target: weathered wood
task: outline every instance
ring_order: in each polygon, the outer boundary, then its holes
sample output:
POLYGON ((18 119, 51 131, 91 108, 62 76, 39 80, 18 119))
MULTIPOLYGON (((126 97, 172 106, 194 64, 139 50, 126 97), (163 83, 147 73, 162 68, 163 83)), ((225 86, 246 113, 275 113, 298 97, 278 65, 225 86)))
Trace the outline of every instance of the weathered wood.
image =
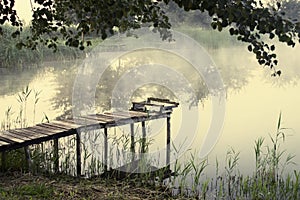
POLYGON ((8 132, 7 131, 3 131, 0 137, 1 137, 2 140, 10 143, 21 143, 27 140, 24 139, 21 139, 18 137, 12 135, 8 132))
POLYGON ((114 121, 113 117, 111 117, 104 115, 89 115, 87 116, 82 116, 82 118, 84 118, 94 120, 101 123, 112 123, 114 121))
POLYGON ((130 124, 131 136, 131 143, 130 150, 132 154, 132 161, 136 160, 135 159, 135 139, 134 128, 134 124, 132 123, 130 124))
POLYGON ((97 123, 97 121, 93 120, 89 120, 85 118, 81 118, 77 117, 74 119, 66 119, 62 120, 62 122, 66 122, 71 124, 78 125, 81 127, 87 125, 89 125, 97 123))
MULTIPOLYGON (((8 145, 0 146, 0 151, 6 151, 20 148, 25 147, 29 145, 37 144, 54 139, 68 136, 77 134, 76 133, 76 130, 75 130, 71 129, 73 130, 60 132, 52 133, 50 134, 36 139, 28 140, 21 142, 16 139, 9 137, 6 135, 0 135, 0 140, 3 141, 7 142, 10 144, 8 145)), ((35 128, 34 131, 36 131, 35 128)), ((43 129, 44 131, 46 130, 44 129, 43 129)))
POLYGON ((53 128, 52 127, 56 129, 57 128, 67 130, 74 129, 70 126, 60 124, 56 124, 51 122, 52 123, 46 123, 41 125, 48 126, 49 128, 53 128))
POLYGON ((32 126, 34 127, 29 127, 25 129, 32 131, 33 132, 38 132, 38 133, 42 132, 49 136, 53 135, 54 134, 59 133, 62 131, 60 130, 54 130, 50 128, 46 127, 36 126, 32 126))
POLYGON ((78 124, 77 125, 74 121, 74 123, 66 121, 60 121, 54 120, 56 121, 52 121, 51 123, 57 125, 55 124, 60 125, 65 125, 70 127, 71 128, 75 128, 76 129, 82 126, 78 124))
POLYGON ((0 146, 8 145, 11 144, 5 141, 0 140, 0 146))
POLYGON ((120 111, 114 112, 112 113, 118 116, 123 116, 128 119, 139 118, 143 118, 148 116, 147 113, 138 111, 129 110, 127 111, 120 111))
POLYGON ((59 140, 58 138, 53 140, 54 142, 54 172, 57 173, 59 172, 59 140))
POLYGON ((109 113, 105 112, 104 114, 108 116, 113 117, 114 120, 117 121, 121 119, 126 119, 131 117, 127 115, 121 115, 118 113, 116 113, 112 112, 114 113, 109 113))
POLYGON ((38 132, 33 132, 25 128, 21 129, 18 129, 8 130, 13 133, 14 132, 18 132, 20 134, 26 135, 32 138, 36 139, 37 138, 44 137, 48 136, 46 134, 42 134, 38 132))
POLYGON ((170 126, 171 128, 170 120, 171 118, 169 117, 171 116, 167 117, 167 139, 166 146, 167 144, 166 149, 166 165, 169 166, 170 166, 170 149, 171 145, 170 147, 171 137, 171 130, 170 126))
POLYGON ((111 120, 106 120, 99 117, 87 116, 80 116, 82 117, 77 117, 80 119, 89 121, 93 121, 93 124, 105 124, 109 122, 111 122, 111 120))
POLYGON ((146 153, 146 130, 145 121, 141 122, 142 124, 142 140, 141 149, 141 153, 146 153))
POLYGON ((24 146, 24 150, 26 161, 27 161, 27 165, 29 172, 32 172, 32 163, 31 159, 30 150, 28 146, 26 146, 25 148, 24 146))
POLYGON ((164 105, 167 104, 171 104, 175 107, 178 107, 179 105, 179 103, 177 102, 171 101, 168 99, 164 99, 151 97, 147 99, 147 102, 150 102, 155 101, 157 105, 157 103, 163 103, 164 105))
POLYGON ((81 137, 80 132, 77 132, 76 135, 76 149, 77 165, 77 176, 80 177, 81 175, 81 137))
POLYGON ((34 139, 39 138, 39 136, 37 135, 25 134, 27 133, 16 131, 18 130, 9 130, 8 132, 12 134, 17 135, 24 137, 25 137, 31 140, 34 139))
POLYGON ((107 128, 104 128, 104 172, 106 173, 108 169, 108 132, 107 128))
POLYGON ((49 123, 50 124, 44 123, 43 124, 39 124, 36 126, 38 126, 50 129, 63 131, 67 131, 71 129, 71 128, 64 127, 62 126, 56 125, 49 123))

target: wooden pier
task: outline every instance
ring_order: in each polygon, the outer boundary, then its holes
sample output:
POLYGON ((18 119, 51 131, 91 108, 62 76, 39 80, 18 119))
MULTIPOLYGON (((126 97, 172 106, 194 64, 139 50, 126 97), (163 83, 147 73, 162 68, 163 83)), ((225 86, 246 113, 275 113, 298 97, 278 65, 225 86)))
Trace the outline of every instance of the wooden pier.
MULTIPOLYGON (((127 111, 109 112, 78 117, 75 119, 55 120, 48 123, 43 123, 30 127, 16 129, 3 131, 0 132, 0 151, 2 154, 2 166, 5 166, 5 157, 6 152, 12 150, 20 148, 25 148, 25 155, 28 160, 30 157, 30 153, 28 149, 29 145, 37 144, 48 141, 53 140, 55 161, 54 165, 55 171, 59 171, 59 157, 58 153, 59 139, 67 136, 76 135, 76 148, 77 170, 77 176, 81 176, 81 136, 80 134, 81 130, 87 130, 104 129, 104 171, 107 172, 108 154, 108 128, 129 124, 131 128, 131 151, 135 153, 134 130, 134 123, 142 123, 142 135, 145 140, 146 136, 146 131, 145 122, 151 120, 166 118, 167 122, 166 139, 166 166, 169 166, 170 160, 170 148, 171 134, 170 121, 173 108, 177 108, 179 104, 166 99, 153 98, 149 98, 145 101, 141 102, 133 102, 131 109, 127 111)), ((142 142, 141 151, 145 154, 145 142, 142 142)))

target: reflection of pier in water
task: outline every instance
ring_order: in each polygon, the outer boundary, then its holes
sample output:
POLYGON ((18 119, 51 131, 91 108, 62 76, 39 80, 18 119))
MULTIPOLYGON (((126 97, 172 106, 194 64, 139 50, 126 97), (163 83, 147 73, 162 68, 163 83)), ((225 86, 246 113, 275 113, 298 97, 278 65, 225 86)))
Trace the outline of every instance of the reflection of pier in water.
MULTIPOLYGON (((104 173, 108 172, 108 128, 129 124, 130 124, 131 136, 131 144, 130 149, 132 153, 132 164, 127 164, 114 170, 110 169, 113 173, 117 170, 124 171, 125 167, 130 175, 130 172, 139 173, 143 171, 139 167, 139 160, 135 160, 135 146, 134 123, 142 122, 142 134, 141 153, 146 153, 146 132, 145 121, 166 118, 167 122, 166 151, 166 169, 170 171, 169 165, 170 161, 170 141, 171 137, 170 118, 172 113, 172 109, 178 106, 178 104, 167 99, 149 98, 145 102, 132 102, 132 108, 128 111, 107 112, 102 114, 96 114, 79 117, 72 119, 68 119, 39 124, 31 127, 22 128, 3 131, 0 132, 0 152, 2 152, 2 168, 5 168, 5 156, 6 152, 12 150, 25 147, 25 155, 30 168, 30 153, 28 147, 29 145, 38 144, 47 141, 54 140, 54 165, 55 171, 59 171, 59 159, 58 150, 59 138, 76 135, 76 148, 77 170, 77 176, 81 175, 81 138, 80 134, 81 130, 87 131, 88 130, 104 129, 104 173)), ((148 166, 148 170, 153 171, 158 169, 153 166, 148 166)), ((125 172, 121 172, 123 176, 125 172)))

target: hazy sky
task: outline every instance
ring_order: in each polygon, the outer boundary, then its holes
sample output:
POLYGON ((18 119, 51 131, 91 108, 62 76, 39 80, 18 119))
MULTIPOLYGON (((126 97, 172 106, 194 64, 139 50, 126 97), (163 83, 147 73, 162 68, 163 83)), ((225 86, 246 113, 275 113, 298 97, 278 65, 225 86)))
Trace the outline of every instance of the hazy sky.
POLYGON ((20 18, 26 22, 27 23, 29 22, 32 14, 31 15, 31 11, 30 0, 16 0, 15 2, 15 6, 18 14, 20 18))

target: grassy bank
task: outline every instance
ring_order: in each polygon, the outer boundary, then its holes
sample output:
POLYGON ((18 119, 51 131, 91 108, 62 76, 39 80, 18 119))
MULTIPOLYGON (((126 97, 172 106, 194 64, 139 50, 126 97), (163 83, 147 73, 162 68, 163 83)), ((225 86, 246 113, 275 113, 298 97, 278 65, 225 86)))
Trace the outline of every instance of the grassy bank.
POLYGON ((69 200, 73 199, 84 200, 97 200, 128 199, 168 199, 172 198, 170 193, 165 187, 146 187, 133 182, 116 181, 112 179, 108 180, 98 179, 89 179, 91 180, 73 178, 68 176, 58 175, 54 176, 22 174, 18 173, 12 174, 4 174, 0 175, 0 199, 11 200, 22 200, 29 199, 33 200, 50 199, 56 200, 60 199, 69 200))

